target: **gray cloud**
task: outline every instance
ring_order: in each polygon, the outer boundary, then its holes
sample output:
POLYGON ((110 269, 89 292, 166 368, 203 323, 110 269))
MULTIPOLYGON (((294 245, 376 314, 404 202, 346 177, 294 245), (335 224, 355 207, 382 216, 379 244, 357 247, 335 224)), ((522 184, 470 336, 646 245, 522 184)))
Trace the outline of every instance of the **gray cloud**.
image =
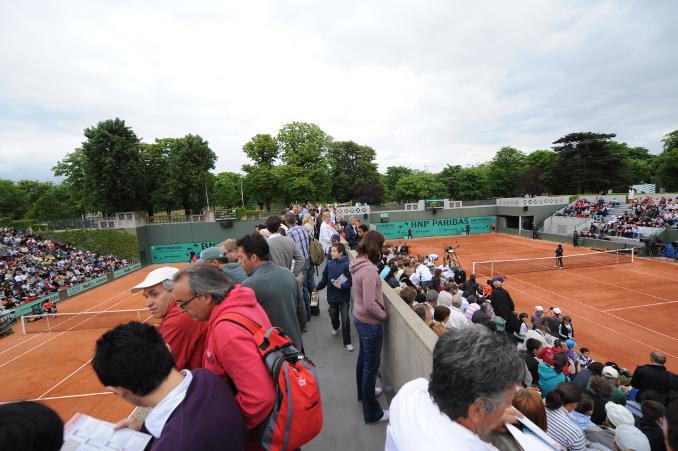
POLYGON ((663 135, 678 127, 678 52, 673 48, 678 37, 674 23, 678 4, 670 0, 645 3, 627 1, 587 2, 530 1, 520 2, 344 2, 329 4, 309 1, 263 2, 224 5, 206 1, 186 3, 152 2, 27 2, 0 7, 0 62, 0 177, 50 179, 52 166, 81 143, 83 129, 115 116, 125 119, 144 140, 195 133, 207 139, 219 157, 216 169, 238 171, 245 160, 240 148, 254 133, 275 133, 282 124, 295 120, 315 122, 337 140, 352 140, 375 147, 381 171, 393 163, 439 171, 446 163, 471 164, 489 159, 501 146, 510 145, 526 151, 549 147, 554 140, 568 132, 586 130, 617 133, 619 140, 659 152, 663 135))

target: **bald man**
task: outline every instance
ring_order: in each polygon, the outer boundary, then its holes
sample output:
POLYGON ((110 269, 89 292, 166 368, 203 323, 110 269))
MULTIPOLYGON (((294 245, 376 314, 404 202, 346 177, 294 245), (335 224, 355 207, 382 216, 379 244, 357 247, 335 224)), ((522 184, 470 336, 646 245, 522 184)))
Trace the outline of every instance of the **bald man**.
POLYGON ((634 371, 631 386, 639 390, 635 398, 640 399, 644 391, 652 390, 656 391, 665 396, 673 389, 678 389, 678 376, 668 371, 665 366, 666 360, 666 355, 657 351, 650 352, 650 363, 645 365, 640 366, 634 371))

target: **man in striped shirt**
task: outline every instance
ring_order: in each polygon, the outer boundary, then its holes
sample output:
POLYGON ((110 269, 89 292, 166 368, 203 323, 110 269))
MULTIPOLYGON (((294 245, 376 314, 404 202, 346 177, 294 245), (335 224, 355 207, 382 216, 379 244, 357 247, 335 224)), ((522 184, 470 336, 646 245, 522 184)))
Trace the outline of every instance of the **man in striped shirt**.
POLYGON ((315 284, 313 272, 313 266, 310 260, 310 236, 306 229, 296 224, 296 216, 292 211, 285 214, 285 222, 288 227, 287 236, 292 239, 297 247, 301 252, 304 258, 304 266, 302 272, 304 279, 302 283, 302 287, 304 302, 306 309, 307 317, 307 321, 311 320, 310 307, 310 294, 315 288, 315 284))
POLYGON ((553 390, 547 394, 545 402, 546 406, 547 426, 547 434, 556 441, 566 447, 568 451, 577 451, 586 449, 586 438, 584 432, 574 423, 569 414, 576 406, 582 397, 582 393, 577 386, 570 382, 562 382, 553 390))

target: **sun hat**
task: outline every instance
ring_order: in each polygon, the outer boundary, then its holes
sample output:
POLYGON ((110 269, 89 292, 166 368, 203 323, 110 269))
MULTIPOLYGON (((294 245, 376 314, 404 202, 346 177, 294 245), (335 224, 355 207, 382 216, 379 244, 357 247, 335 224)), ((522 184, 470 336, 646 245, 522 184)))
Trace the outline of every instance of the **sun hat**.
POLYGON ((172 267, 162 267, 154 270, 149 273, 143 281, 132 288, 130 292, 134 293, 161 283, 166 280, 172 280, 174 276, 179 270, 179 269, 172 267))

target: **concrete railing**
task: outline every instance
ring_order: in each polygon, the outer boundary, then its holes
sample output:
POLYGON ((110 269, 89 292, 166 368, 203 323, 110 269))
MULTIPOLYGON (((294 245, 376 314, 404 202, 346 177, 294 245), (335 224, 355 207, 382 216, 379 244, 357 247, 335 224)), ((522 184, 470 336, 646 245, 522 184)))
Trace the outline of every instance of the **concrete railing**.
POLYGON ((394 290, 384 283, 382 283, 384 302, 387 311, 388 319, 384 324, 384 332, 381 361, 381 372, 387 392, 396 392, 406 383, 414 379, 421 377, 429 378, 432 370, 432 353, 438 337, 414 312, 400 297, 394 290))

